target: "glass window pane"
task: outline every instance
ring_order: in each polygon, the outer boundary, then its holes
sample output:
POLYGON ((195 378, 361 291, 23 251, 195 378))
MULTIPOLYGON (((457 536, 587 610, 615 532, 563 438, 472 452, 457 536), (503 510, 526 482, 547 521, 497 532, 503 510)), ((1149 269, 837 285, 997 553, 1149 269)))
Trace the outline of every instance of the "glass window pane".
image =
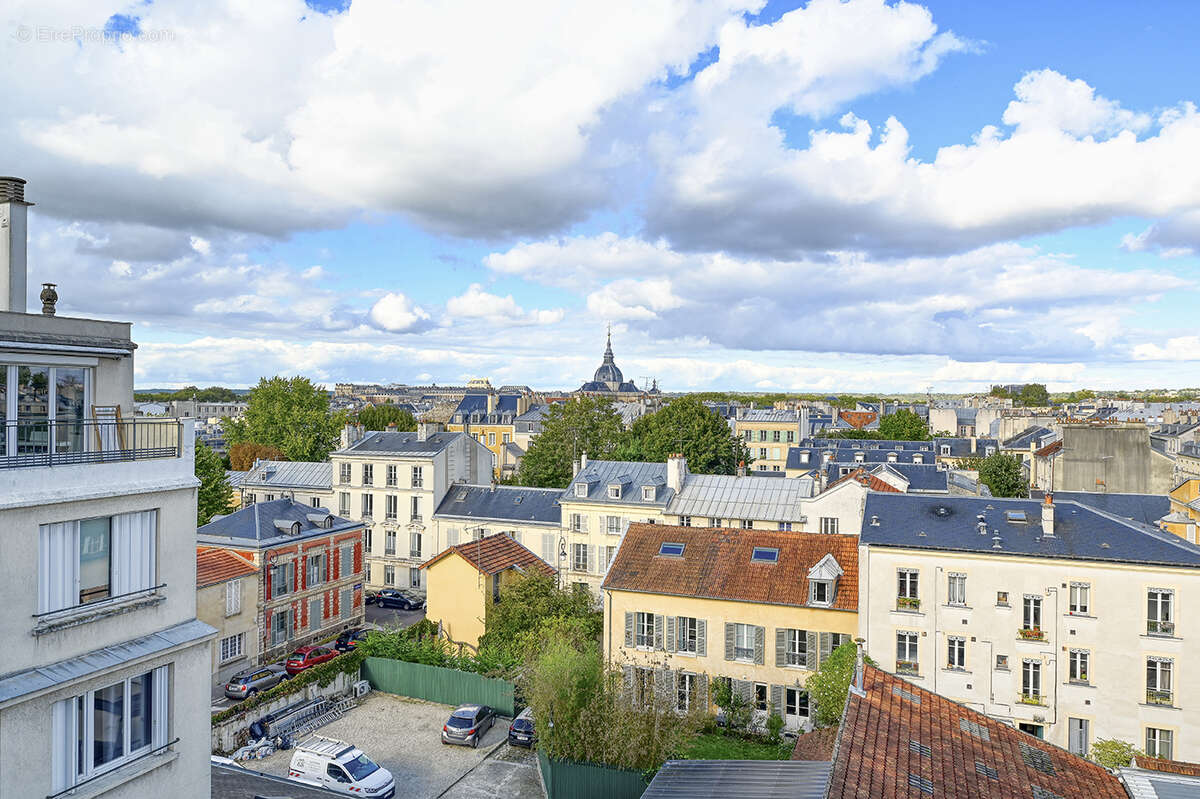
POLYGON ((78 452, 83 450, 84 438, 83 421, 85 417, 84 390, 85 370, 80 368, 55 367, 55 404, 56 408, 55 423, 55 444, 56 452, 78 452))
POLYGON ((17 443, 18 453, 47 453, 49 449, 49 431, 47 421, 49 417, 49 367, 19 366, 18 370, 17 401, 17 419, 21 422, 17 435, 17 443))
POLYGON ((108 598, 110 594, 110 555, 111 549, 110 518, 83 520, 80 524, 80 567, 79 571, 80 587, 79 603, 82 604, 108 598))
POLYGON ((93 767, 99 767, 124 755, 124 682, 94 691, 93 706, 93 767))
POLYGON ((152 688, 153 672, 149 672, 131 679, 129 695, 130 713, 130 751, 134 752, 151 744, 152 704, 153 693, 152 688))

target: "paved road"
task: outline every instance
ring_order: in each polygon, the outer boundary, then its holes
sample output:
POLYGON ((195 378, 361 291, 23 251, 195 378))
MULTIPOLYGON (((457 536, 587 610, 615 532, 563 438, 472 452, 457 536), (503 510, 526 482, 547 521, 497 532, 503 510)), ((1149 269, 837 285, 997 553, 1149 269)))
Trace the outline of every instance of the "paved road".
POLYGON ((529 750, 509 746, 506 742, 500 746, 456 783, 441 795, 441 799, 545 799, 538 773, 536 755, 529 750))

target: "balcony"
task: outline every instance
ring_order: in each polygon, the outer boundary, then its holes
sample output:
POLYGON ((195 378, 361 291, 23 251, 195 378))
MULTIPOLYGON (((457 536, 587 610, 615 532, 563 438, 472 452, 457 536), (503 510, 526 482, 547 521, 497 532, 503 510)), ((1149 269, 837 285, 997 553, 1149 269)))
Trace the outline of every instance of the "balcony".
POLYGON ((1039 627, 1023 627, 1018 629, 1018 635, 1019 639, 1027 641, 1044 642, 1047 640, 1046 633, 1039 627))
POLYGON ((90 419, 52 422, 35 419, 6 421, 0 429, 0 469, 49 467, 99 463, 111 463, 176 458, 181 457, 185 438, 181 420, 162 418, 137 418, 125 420, 115 417, 104 419, 90 419))
POLYGON ((1173 704, 1172 692, 1168 690, 1148 689, 1146 693, 1146 703, 1152 705, 1158 705, 1169 706, 1173 704))
POLYGON ((1173 621, 1162 621, 1148 620, 1147 625, 1147 634, 1154 636, 1173 637, 1175 632, 1175 625, 1173 621))
POLYGON ((899 596, 897 599, 897 610, 906 611, 919 611, 920 607, 920 601, 918 598, 899 596))
POLYGON ((1039 694, 1022 693, 1017 701, 1021 704, 1037 706, 1045 706, 1045 699, 1039 694))
POLYGON ((896 660, 896 673, 903 675, 919 675, 919 663, 916 661, 896 660))

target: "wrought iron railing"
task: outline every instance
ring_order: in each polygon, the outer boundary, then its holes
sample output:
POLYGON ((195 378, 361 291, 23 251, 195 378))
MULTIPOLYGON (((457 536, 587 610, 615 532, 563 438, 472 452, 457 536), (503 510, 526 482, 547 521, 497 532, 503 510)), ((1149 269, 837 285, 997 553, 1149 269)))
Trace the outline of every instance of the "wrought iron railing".
POLYGON ((1170 621, 1163 621, 1149 620, 1147 624, 1147 630, 1149 635, 1173 636, 1175 628, 1174 622, 1170 621))
POLYGON ((1169 690, 1152 689, 1148 688, 1146 694, 1147 698, 1146 700, 1147 704, 1162 705, 1172 705, 1172 692, 1169 690))
POLYGON ((180 457, 183 437, 181 421, 173 418, 114 419, 94 419, 55 421, 32 419, 19 419, 0 422, 0 469, 36 467, 49 467, 75 464, 120 462, 180 457))

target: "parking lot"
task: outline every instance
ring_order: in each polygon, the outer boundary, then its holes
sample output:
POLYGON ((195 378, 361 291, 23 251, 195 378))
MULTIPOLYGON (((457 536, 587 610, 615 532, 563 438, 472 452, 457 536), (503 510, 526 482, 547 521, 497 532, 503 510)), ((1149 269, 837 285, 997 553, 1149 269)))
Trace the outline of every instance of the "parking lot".
MULTIPOLYGON (((464 746, 448 746, 441 743, 440 732, 453 707, 375 692, 342 718, 321 728, 318 734, 353 743, 394 775, 398 795, 415 799, 513 797, 517 799, 542 799, 543 795, 537 773, 536 758, 526 750, 510 748, 506 742, 509 719, 498 719, 494 727, 487 732, 477 749, 464 746)), ((265 759, 248 764, 250 768, 286 777, 292 751, 281 751, 265 759)))

